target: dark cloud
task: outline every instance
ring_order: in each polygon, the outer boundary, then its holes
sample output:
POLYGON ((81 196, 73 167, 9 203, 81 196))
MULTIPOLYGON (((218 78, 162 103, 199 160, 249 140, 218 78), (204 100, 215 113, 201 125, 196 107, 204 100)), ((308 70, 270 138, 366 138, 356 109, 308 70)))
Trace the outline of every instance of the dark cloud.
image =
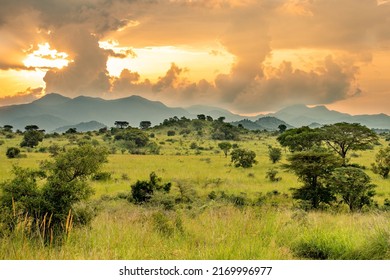
POLYGON ((293 68, 292 64, 288 62, 284 62, 277 68, 272 70, 272 76, 255 80, 247 90, 238 94, 231 106, 242 112, 254 112, 274 110, 286 106, 293 104, 328 104, 351 97, 355 94, 358 89, 353 87, 353 83, 357 72, 357 68, 344 65, 338 63, 331 57, 326 57, 320 66, 316 70, 308 71, 293 68))
POLYGON ((43 78, 46 83, 46 92, 59 92, 69 96, 86 95, 93 95, 97 96, 109 91, 110 87, 110 78, 106 66, 108 56, 107 52, 99 47, 97 38, 86 30, 80 29, 76 26, 68 26, 57 30, 52 37, 52 41, 55 47, 64 47, 71 50, 71 56, 74 60, 68 66, 58 70, 56 69, 49 70, 43 78))
MULTIPOLYGON (((0 52, 10 54, 0 57, 0 69, 25 69, 22 60, 30 47, 46 41, 56 50, 68 53, 71 61, 68 66, 60 70, 50 69, 45 76, 46 92, 54 91, 73 96, 82 94, 119 96, 134 93, 161 99, 165 102, 204 102, 218 104, 222 102, 234 109, 249 113, 276 108, 294 103, 326 104, 360 95, 362 90, 354 85, 359 77, 359 66, 363 63, 370 63, 375 48, 387 48, 390 41, 390 4, 378 5, 376 0, 265 0, 261 1, 215 0, 201 0, 197 1, 181 0, 172 1, 164 0, 145 1, 127 0, 78 0, 0 1, 0 36, 2 40, 0 52), (140 74, 125 69, 119 77, 109 77, 106 64, 109 57, 125 58, 135 56, 131 47, 188 45, 196 47, 205 45, 217 42, 236 58, 229 72, 218 75, 213 82, 201 81, 188 81, 185 77, 186 70, 175 64, 155 83, 142 79, 140 74), (269 69, 265 62, 275 49, 301 49, 306 48, 326 50, 330 54, 341 52, 349 54, 355 58, 346 60, 335 55, 324 59, 319 63, 312 62, 312 69, 301 69, 287 61, 277 68, 269 69), (121 46, 130 46, 126 51, 105 50, 99 47, 98 41, 104 39, 114 39, 119 41, 121 46)), ((219 52, 211 51, 212 56, 219 52)))
POLYGON ((11 96, 0 97, 0 106, 5 106, 14 104, 27 103, 31 102, 39 98, 43 95, 43 89, 44 88, 41 87, 37 88, 27 88, 25 91, 16 93, 16 94, 11 96))

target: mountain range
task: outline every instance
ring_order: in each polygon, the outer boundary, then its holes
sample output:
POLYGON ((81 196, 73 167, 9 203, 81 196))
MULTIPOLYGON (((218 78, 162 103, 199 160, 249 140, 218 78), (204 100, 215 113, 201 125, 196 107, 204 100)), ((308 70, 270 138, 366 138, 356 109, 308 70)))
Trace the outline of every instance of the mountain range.
POLYGON ((56 130, 61 131, 68 128, 78 126, 82 132, 85 127, 97 128, 103 126, 112 127, 117 120, 128 121, 131 126, 137 127, 141 121, 146 120, 151 121, 152 125, 160 124, 163 120, 174 116, 192 118, 196 118, 197 114, 211 115, 214 119, 223 116, 227 122, 232 122, 238 126, 239 122, 249 129, 259 129, 276 130, 279 124, 284 124, 288 127, 299 127, 304 125, 319 126, 339 122, 358 122, 371 128, 390 129, 390 116, 384 114, 368 115, 351 115, 330 110, 323 106, 318 106, 310 108, 304 105, 298 105, 290 106, 271 114, 251 117, 242 116, 221 108, 201 105, 197 105, 185 108, 175 107, 169 107, 158 101, 151 101, 139 96, 133 96, 112 100, 106 100, 99 98, 81 96, 74 98, 66 97, 56 93, 46 94, 41 98, 30 103, 0 107, 0 126, 11 125, 16 129, 23 130, 26 125, 35 124, 49 132, 56 130), (80 124, 90 122, 89 124, 80 124))

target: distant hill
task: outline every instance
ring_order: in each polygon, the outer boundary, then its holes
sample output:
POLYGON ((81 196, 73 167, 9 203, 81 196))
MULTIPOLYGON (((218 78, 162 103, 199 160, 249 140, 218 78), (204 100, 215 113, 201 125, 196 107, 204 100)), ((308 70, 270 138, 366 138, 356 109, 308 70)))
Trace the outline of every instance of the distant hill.
POLYGON ((16 129, 24 129, 26 124, 35 124, 49 132, 54 130, 60 127, 84 122, 87 120, 92 120, 112 126, 116 120, 125 120, 129 122, 131 126, 138 127, 140 122, 144 120, 152 121, 152 126, 161 123, 164 119, 175 116, 182 116, 191 117, 191 114, 182 108, 174 108, 168 107, 162 103, 148 100, 139 96, 132 96, 124 98, 112 100, 106 100, 99 98, 80 96, 72 99, 53 93, 45 96, 29 104, 25 104, 0 107, 0 125, 12 125, 16 129))
POLYGON ((279 130, 278 126, 284 124, 288 128, 292 128, 292 126, 281 120, 277 118, 269 116, 264 116, 266 117, 262 117, 255 121, 253 121, 246 119, 239 121, 231 123, 238 126, 240 123, 244 127, 251 130, 261 130, 274 131, 279 130))
POLYGON ((243 116, 236 114, 233 113, 225 109, 220 108, 216 107, 201 105, 196 105, 185 108, 188 112, 192 114, 196 117, 197 114, 203 114, 208 115, 216 119, 222 116, 226 118, 225 121, 230 122, 238 121, 243 119, 243 116))
POLYGON ((360 123, 368 127, 373 128, 386 129, 390 129, 390 116, 384 114, 366 115, 350 115, 345 113, 341 113, 336 111, 330 110, 324 106, 318 106, 310 108, 304 105, 294 105, 285 108, 269 115, 280 119, 296 127, 308 126, 314 123, 319 124, 330 124, 339 122, 360 123))
POLYGON ((315 126, 339 122, 358 122, 371 128, 384 129, 390 129, 390 116, 384 114, 370 115, 358 115, 354 116, 347 114, 329 110, 324 106, 318 106, 311 108, 304 105, 294 105, 265 116, 250 117, 242 116, 221 108, 201 105, 197 105, 186 108, 179 108, 169 107, 158 101, 151 101, 139 96, 133 96, 112 100, 82 96, 74 98, 68 98, 56 93, 51 93, 28 104, 15 105, 0 107, 0 126, 11 125, 16 129, 23 130, 26 125, 35 124, 49 132, 67 126, 72 126, 91 120, 113 127, 115 121, 128 121, 131 126, 138 127, 140 122, 146 120, 151 122, 153 126, 162 123, 164 119, 176 116, 181 117, 194 118, 199 114, 209 115, 214 118, 225 117, 227 122, 241 123, 244 127, 251 129, 259 129, 276 130, 280 124, 296 127, 307 125, 315 126))
POLYGON ((91 121, 87 122, 83 122, 75 125, 69 125, 60 127, 54 130, 53 132, 62 133, 66 132, 67 130, 71 128, 75 128, 77 132, 97 131, 98 130, 101 128, 107 127, 107 126, 99 122, 95 121, 91 121))

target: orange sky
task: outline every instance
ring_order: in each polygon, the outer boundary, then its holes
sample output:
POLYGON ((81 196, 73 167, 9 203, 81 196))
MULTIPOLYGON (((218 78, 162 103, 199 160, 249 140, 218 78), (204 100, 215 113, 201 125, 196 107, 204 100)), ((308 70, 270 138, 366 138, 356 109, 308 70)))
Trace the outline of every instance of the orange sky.
POLYGON ((353 114, 390 113, 389 101, 390 87, 390 1, 364 0, 167 0, 146 1, 126 0, 116 1, 94 0, 73 0, 27 1, 7 1, 0 11, 0 105, 5 105, 29 102, 47 93, 55 92, 72 97, 80 95, 99 96, 107 99, 127 96, 135 94, 173 106, 200 104, 220 106, 242 114, 274 111, 296 103, 310 105, 323 104, 332 109, 353 114))

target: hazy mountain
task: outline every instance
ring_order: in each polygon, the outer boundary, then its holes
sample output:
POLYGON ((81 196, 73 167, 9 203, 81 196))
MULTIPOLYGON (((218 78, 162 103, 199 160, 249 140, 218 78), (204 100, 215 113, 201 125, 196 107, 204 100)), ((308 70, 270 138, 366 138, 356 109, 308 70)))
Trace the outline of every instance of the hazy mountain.
POLYGON ((134 96, 113 100, 106 100, 99 98, 80 96, 72 99, 56 94, 48 94, 40 99, 28 104, 14 105, 10 106, 0 107, 0 125, 8 124, 13 125, 15 129, 24 129, 25 122, 20 120, 29 120, 28 124, 36 123, 41 128, 50 131, 62 126, 80 123, 89 120, 94 120, 98 122, 113 126, 115 121, 120 120, 125 120, 129 122, 131 126, 138 126, 141 120, 149 120, 154 125, 158 124, 166 118, 176 116, 180 117, 183 116, 190 117, 190 113, 181 108, 173 108, 165 106, 164 103, 148 100, 139 96, 134 96), (37 117, 47 115, 48 122, 51 120, 57 120, 57 123, 52 124, 48 123, 38 122, 37 117))
POLYGON ((90 121, 88 122, 84 122, 74 125, 69 125, 60 127, 54 130, 54 132, 61 133, 65 132, 69 129, 71 128, 75 128, 77 132, 98 131, 101 128, 107 127, 107 126, 99 122, 95 121, 90 121))
POLYGON ((281 120, 277 118, 269 116, 264 116, 266 117, 262 117, 255 121, 253 121, 246 119, 232 123, 233 125, 237 125, 241 124, 244 127, 251 130, 263 130, 274 131, 279 130, 278 126, 284 124, 288 128, 292 128, 292 126, 281 120))
POLYGON ((196 117, 197 114, 203 114, 208 115, 216 119, 222 116, 226 118, 225 121, 228 122, 238 121, 243 119, 243 116, 236 114, 233 113, 225 109, 220 108, 216 107, 201 105, 194 105, 189 107, 185 108, 187 111, 196 117))
POLYGON ((23 130, 26 125, 35 124, 49 132, 57 128, 82 123, 90 119, 108 126, 113 126, 115 121, 119 120, 128 121, 131 126, 138 127, 140 122, 144 120, 152 121, 152 125, 157 125, 167 118, 175 116, 180 117, 196 118, 197 114, 209 115, 214 118, 225 117, 227 122, 233 121, 237 122, 242 121, 243 126, 253 129, 259 129, 276 130, 280 124, 290 125, 296 127, 313 124, 326 124, 340 122, 358 122, 371 128, 390 129, 390 116, 384 114, 370 115, 351 115, 329 110, 324 105, 311 108, 304 105, 297 105, 288 107, 267 116, 272 118, 240 116, 222 108, 199 105, 193 106, 186 109, 169 107, 160 102, 148 100, 139 96, 133 96, 112 100, 106 100, 99 98, 80 96, 72 99, 58 94, 52 93, 28 104, 15 105, 0 107, 0 126, 8 124, 14 126, 14 128, 23 130))
POLYGON ((10 124, 16 129, 24 130, 24 128, 28 125, 34 124, 41 128, 47 130, 45 131, 49 132, 61 126, 64 126, 69 124, 69 122, 53 115, 46 114, 44 115, 29 116, 25 116, 18 118, 15 119, 11 122, 6 123, 10 124))
POLYGON ((308 126, 314 123, 319 124, 330 124, 339 122, 360 123, 367 126, 373 128, 390 129, 390 116, 384 114, 368 115, 351 115, 327 109, 325 106, 318 106, 310 108, 304 105, 294 105, 285 108, 281 110, 269 115, 283 120, 292 125, 296 127, 304 126, 308 126))

